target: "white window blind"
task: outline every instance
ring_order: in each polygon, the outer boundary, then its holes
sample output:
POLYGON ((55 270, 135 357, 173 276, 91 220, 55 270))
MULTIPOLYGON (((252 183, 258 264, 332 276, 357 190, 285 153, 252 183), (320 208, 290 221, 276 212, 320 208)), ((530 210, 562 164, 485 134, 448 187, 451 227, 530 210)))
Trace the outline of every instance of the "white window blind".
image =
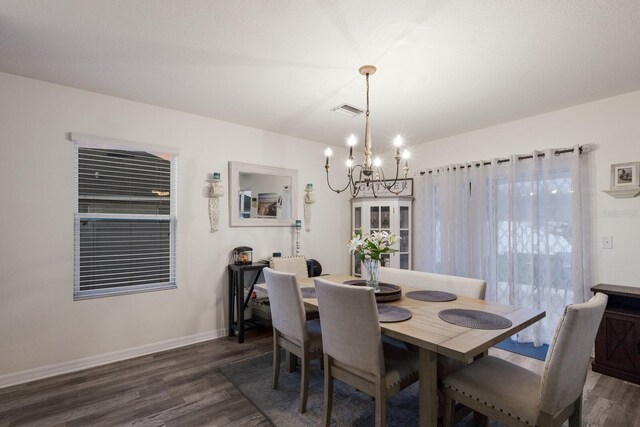
POLYGON ((154 152, 133 148, 123 148, 121 143, 109 149, 108 144, 81 144, 76 142, 75 238, 74 269, 74 298, 78 299, 171 288, 175 288, 176 171, 177 163, 176 154, 169 152, 154 152))

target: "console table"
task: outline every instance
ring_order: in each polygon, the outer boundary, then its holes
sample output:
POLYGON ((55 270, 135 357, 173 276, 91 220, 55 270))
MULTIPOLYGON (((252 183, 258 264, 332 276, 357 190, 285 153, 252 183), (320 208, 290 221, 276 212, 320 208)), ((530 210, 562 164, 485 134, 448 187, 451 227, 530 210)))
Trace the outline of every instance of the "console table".
POLYGON ((263 269, 269 265, 266 263, 254 263, 246 265, 234 265, 230 264, 228 267, 229 279, 229 290, 228 311, 229 331, 228 336, 233 337, 235 332, 238 331, 238 342, 243 344, 244 340, 245 331, 259 326, 252 321, 244 319, 244 311, 247 306, 255 285, 263 269), (244 299, 245 279, 245 272, 253 272, 254 274, 249 290, 249 294, 244 299))
POLYGON ((591 288, 592 292, 601 292, 608 295, 607 306, 599 328, 595 343, 595 359, 592 365, 593 371, 640 384, 640 288, 605 284, 599 284, 591 288))

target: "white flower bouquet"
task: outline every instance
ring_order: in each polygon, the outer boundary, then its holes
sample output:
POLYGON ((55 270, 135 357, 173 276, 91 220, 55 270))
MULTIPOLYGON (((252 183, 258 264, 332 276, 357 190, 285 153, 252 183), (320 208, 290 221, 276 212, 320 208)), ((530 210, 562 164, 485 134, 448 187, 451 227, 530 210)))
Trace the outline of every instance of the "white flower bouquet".
POLYGON ((364 235, 353 233, 348 245, 349 249, 349 253, 358 256, 362 262, 369 259, 379 261, 381 260, 381 254, 397 252, 397 249, 390 248, 401 239, 394 234, 383 231, 374 231, 373 233, 364 235))

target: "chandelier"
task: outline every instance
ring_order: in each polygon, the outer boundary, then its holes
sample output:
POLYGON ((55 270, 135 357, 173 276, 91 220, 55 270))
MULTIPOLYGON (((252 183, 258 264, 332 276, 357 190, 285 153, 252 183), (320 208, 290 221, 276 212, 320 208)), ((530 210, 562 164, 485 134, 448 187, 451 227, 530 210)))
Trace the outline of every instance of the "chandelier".
POLYGON ((399 135, 393 140, 396 148, 395 159, 396 167, 393 179, 386 179, 384 172, 381 167, 382 163, 379 156, 372 160, 372 152, 369 122, 370 111, 369 106, 369 76, 374 74, 377 69, 372 65, 365 65, 359 68, 359 74, 366 76, 366 109, 364 151, 364 160, 362 164, 355 164, 353 149, 357 142, 356 136, 352 135, 348 140, 349 156, 346 162, 347 170, 347 183, 345 187, 336 189, 331 186, 329 176, 331 149, 327 148, 325 152, 326 160, 325 166, 328 187, 338 194, 349 189, 352 197, 356 197, 362 188, 370 188, 374 197, 378 197, 376 191, 384 190, 398 196, 406 187, 406 182, 409 169, 408 164, 409 153, 406 149, 401 156, 400 151, 403 141, 399 135), (399 179, 400 165, 400 159, 406 160, 402 169, 404 177, 399 179))

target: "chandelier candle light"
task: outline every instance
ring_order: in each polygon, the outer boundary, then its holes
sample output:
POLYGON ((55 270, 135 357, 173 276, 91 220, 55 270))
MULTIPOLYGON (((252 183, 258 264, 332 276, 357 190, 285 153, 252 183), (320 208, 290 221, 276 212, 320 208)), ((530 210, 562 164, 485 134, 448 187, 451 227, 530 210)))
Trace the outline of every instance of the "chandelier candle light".
POLYGON ((408 164, 409 153, 407 149, 400 155, 400 147, 404 142, 399 135, 393 140, 396 147, 395 159, 396 165, 395 177, 387 182, 381 166, 381 160, 378 156, 372 160, 372 151, 369 121, 370 112, 369 107, 369 76, 374 74, 377 69, 372 65, 363 65, 358 72, 366 77, 366 112, 364 146, 364 162, 360 164, 355 164, 353 149, 357 142, 357 138, 353 135, 348 139, 349 151, 349 156, 346 162, 348 179, 345 187, 341 189, 335 189, 330 185, 329 175, 330 163, 329 159, 333 151, 328 147, 325 152, 326 159, 325 168, 327 176, 327 183, 330 189, 338 194, 349 189, 352 197, 356 197, 362 185, 371 186, 374 197, 377 197, 376 187, 383 188, 390 193, 398 195, 406 188, 406 181, 409 169, 408 164), (400 162, 401 158, 406 160, 403 169, 404 179, 400 179, 402 183, 401 187, 396 186, 399 180, 400 162), (355 179, 357 172, 357 181, 355 179))

